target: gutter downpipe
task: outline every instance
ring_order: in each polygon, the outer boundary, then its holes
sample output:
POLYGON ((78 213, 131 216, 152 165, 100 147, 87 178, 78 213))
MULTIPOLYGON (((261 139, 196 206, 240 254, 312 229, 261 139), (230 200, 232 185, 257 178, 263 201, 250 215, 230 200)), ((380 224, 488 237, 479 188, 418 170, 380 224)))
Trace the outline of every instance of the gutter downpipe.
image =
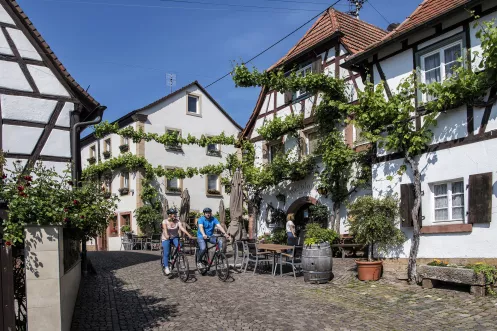
MULTIPOLYGON (((73 154, 73 165, 72 174, 73 180, 76 186, 77 187, 81 186, 80 179, 81 181, 81 173, 82 169, 81 162, 81 150, 79 147, 79 139, 78 135, 81 129, 89 126, 98 124, 102 121, 103 113, 107 107, 105 106, 97 106, 93 111, 97 111, 97 116, 94 120, 85 122, 79 122, 75 124, 72 128, 71 135, 71 147, 73 154)), ((81 267, 83 274, 86 275, 88 271, 87 268, 87 256, 86 241, 84 237, 82 241, 82 246, 81 267)))

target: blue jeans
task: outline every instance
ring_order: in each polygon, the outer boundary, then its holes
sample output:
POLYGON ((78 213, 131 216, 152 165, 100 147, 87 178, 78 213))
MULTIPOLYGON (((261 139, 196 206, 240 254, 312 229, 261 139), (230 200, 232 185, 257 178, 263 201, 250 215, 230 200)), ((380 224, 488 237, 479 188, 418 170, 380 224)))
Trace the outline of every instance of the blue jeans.
MULTIPOLYGON (((197 258, 197 262, 201 260, 201 258, 204 254, 206 251, 206 243, 204 238, 202 237, 197 237, 197 239, 199 247, 199 253, 197 258)), ((214 237, 210 237, 209 240, 210 243, 215 244, 216 244, 216 242, 219 238, 214 237)), ((219 241, 219 249, 222 250, 222 241, 219 241)))
POLYGON ((171 241, 177 249, 178 245, 179 247, 179 237, 174 237, 176 238, 171 238, 168 240, 164 240, 162 241, 163 253, 163 263, 165 267, 167 267, 169 262, 170 246, 171 241))

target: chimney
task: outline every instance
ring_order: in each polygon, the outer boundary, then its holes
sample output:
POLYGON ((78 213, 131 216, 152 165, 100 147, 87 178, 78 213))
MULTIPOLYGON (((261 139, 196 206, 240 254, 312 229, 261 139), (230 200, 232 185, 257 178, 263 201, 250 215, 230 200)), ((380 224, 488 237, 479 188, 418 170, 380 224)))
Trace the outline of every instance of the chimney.
POLYGON ((397 28, 400 24, 401 23, 392 23, 388 25, 387 30, 389 32, 390 32, 397 28))

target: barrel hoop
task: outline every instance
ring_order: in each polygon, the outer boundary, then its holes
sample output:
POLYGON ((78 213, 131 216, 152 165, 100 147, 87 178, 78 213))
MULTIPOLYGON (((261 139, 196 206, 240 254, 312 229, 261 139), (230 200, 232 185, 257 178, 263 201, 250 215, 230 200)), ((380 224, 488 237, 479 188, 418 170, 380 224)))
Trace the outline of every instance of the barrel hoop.
POLYGON ((316 274, 330 274, 332 271, 331 270, 329 271, 320 272, 316 271, 305 271, 304 269, 303 273, 316 274))

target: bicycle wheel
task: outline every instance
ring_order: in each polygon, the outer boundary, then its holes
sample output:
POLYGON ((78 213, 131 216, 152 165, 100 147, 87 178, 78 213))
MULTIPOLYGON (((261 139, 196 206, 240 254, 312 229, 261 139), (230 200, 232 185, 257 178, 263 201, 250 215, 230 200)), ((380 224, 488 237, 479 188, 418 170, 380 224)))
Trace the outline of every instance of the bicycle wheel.
POLYGON ((219 253, 216 257, 216 271, 219 279, 223 281, 227 280, 229 276, 229 267, 228 262, 226 257, 223 253, 219 253))
POLYGON ((179 254, 176 262, 176 266, 175 266, 178 272, 179 276, 179 277, 183 282, 187 282, 189 278, 189 266, 187 258, 183 254, 179 254))

